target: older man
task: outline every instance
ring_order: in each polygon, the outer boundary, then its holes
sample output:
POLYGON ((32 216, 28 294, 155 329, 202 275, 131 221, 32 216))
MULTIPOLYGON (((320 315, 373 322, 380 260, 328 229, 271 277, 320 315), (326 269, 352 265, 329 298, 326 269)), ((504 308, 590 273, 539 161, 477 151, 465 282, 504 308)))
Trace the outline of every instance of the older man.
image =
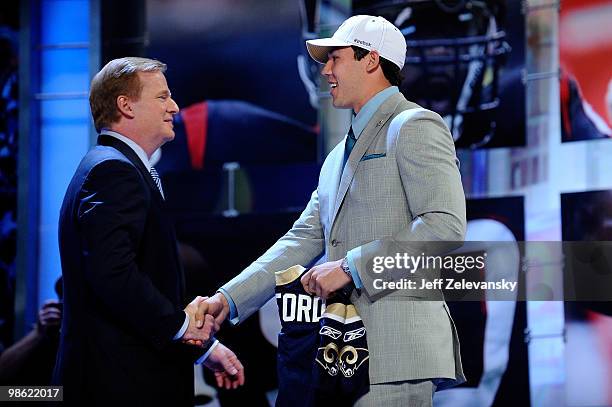
POLYGON ((173 117, 179 110, 171 95, 164 74, 166 65, 158 61, 142 58, 121 58, 109 62, 92 80, 90 95, 91 110, 96 128, 100 133, 98 144, 83 158, 66 192, 60 215, 59 239, 64 285, 64 317, 62 323, 60 348, 53 382, 64 385, 64 400, 78 405, 170 405, 193 406, 193 362, 201 361, 217 372, 219 382, 234 386, 243 382, 242 366, 231 351, 210 337, 213 321, 211 317, 203 319, 199 316, 206 308, 200 296, 184 308, 184 277, 179 261, 173 227, 164 210, 164 194, 160 179, 148 160, 155 150, 174 138, 173 117))

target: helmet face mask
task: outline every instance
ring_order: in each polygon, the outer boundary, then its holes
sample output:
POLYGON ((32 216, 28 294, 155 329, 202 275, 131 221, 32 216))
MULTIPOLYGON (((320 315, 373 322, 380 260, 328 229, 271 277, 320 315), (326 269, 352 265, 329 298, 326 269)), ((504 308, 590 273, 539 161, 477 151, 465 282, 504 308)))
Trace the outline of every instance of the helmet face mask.
POLYGON ((502 1, 436 0, 373 1, 355 0, 352 14, 364 14, 381 15, 396 25, 404 34, 407 44, 406 63, 402 72, 406 76, 399 89, 408 99, 437 112, 445 119, 458 145, 465 147, 478 147, 486 145, 495 135, 497 110, 499 105, 498 86, 499 70, 511 48, 505 40, 505 33, 498 26, 504 10, 502 1))

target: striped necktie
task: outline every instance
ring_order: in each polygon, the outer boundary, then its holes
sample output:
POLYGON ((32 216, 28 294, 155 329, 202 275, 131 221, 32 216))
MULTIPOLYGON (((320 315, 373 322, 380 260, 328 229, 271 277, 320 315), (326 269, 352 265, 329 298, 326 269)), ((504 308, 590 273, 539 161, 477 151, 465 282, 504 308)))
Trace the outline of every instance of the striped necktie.
POLYGON ((357 141, 353 131, 352 126, 351 126, 347 135, 345 145, 344 161, 343 166, 343 170, 347 162, 351 152, 355 145, 357 141))
POLYGON ((151 176, 163 198, 165 199, 165 198, 160 177, 157 171, 154 167, 150 167, 150 172, 151 176))

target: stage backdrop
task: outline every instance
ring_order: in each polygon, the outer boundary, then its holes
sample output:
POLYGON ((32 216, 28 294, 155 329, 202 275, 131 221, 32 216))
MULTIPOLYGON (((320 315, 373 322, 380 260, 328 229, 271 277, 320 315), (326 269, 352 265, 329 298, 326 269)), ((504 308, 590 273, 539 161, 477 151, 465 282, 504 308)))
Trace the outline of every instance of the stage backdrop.
MULTIPOLYGON (((467 382, 459 387, 436 393, 434 400, 436 406, 451 406, 455 407, 480 405, 485 406, 526 406, 530 404, 529 380, 527 350, 524 333, 527 327, 526 302, 500 301, 487 300, 483 297, 481 301, 465 301, 449 302, 449 306, 456 325, 460 339, 462 360, 467 382)), ((470 199, 467 202, 468 225, 466 240, 482 244, 482 251, 488 254, 485 269, 485 275, 488 268, 495 269, 495 273, 502 273, 519 282, 518 292, 524 291, 525 280, 519 273, 522 255, 517 244, 514 257, 507 252, 512 242, 519 242, 525 239, 524 202, 523 197, 506 197, 504 198, 470 199), (496 253, 494 242, 506 242, 502 253, 496 253), (497 260, 502 257, 501 264, 497 260)))
POLYGON ((612 115, 612 24, 612 4, 606 0, 564 0, 559 14, 559 53, 561 73, 560 82, 560 93, 562 142, 606 138, 611 137, 612 115))
POLYGON ((523 3, 519 1, 484 1, 474 2, 417 1, 411 0, 389 2, 385 1, 355 0, 353 4, 353 14, 381 15, 399 27, 406 38, 408 46, 406 64, 402 71, 406 78, 400 88, 407 98, 435 111, 444 117, 455 138, 457 147, 482 148, 524 146, 526 141, 525 61, 525 20, 523 3))
MULTIPOLYGON (((607 406, 612 404, 612 388, 610 384, 612 376, 612 303, 604 301, 565 302, 566 334, 566 399, 567 405, 585 406, 596 405, 607 406)), ((592 242, 592 247, 588 246, 588 261, 604 264, 603 273, 586 273, 583 267, 567 263, 564 268, 566 288, 583 290, 579 294, 588 298, 594 282, 599 285, 603 284, 608 287, 598 287, 608 293, 612 292, 612 282, 610 264, 610 254, 597 249, 597 241, 612 241, 612 190, 570 193, 561 194, 562 232, 564 241, 579 241, 592 242)))

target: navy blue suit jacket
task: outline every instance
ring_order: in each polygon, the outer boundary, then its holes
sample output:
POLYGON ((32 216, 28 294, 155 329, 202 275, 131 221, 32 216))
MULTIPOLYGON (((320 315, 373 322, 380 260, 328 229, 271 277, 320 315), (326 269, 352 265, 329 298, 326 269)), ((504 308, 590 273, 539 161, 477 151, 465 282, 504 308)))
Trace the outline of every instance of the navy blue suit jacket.
POLYGON ((72 404, 89 405, 193 405, 193 362, 203 351, 172 341, 185 319, 184 276, 180 263, 172 224, 164 211, 164 201, 144 165, 132 149, 115 137, 101 135, 96 145, 82 160, 68 188, 62 205, 59 226, 59 242, 64 283, 64 315, 62 323, 60 347, 53 382, 64 385, 64 399, 72 404))

